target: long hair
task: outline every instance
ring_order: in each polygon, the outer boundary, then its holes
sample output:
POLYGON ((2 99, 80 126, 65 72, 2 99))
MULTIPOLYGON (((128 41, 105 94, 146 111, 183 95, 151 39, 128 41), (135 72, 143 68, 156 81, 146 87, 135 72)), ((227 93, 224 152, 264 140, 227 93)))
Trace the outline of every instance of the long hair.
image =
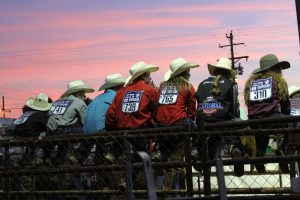
POLYGON ((230 74, 231 75, 229 71, 228 70, 220 69, 216 68, 214 72, 216 75, 212 85, 212 88, 210 92, 212 96, 218 96, 220 93, 221 92, 220 89, 219 85, 220 85, 221 78, 230 78, 230 74))
POLYGON ((173 90, 175 86, 177 90, 180 91, 181 91, 182 84, 184 85, 187 90, 189 90, 191 88, 191 84, 188 79, 186 75, 186 72, 184 72, 180 74, 174 77, 173 77, 167 81, 163 84, 166 87, 168 87, 168 89, 173 90))
POLYGON ((265 78, 272 77, 275 81, 277 85, 278 92, 278 96, 279 100, 287 100, 288 97, 289 99, 288 92, 288 86, 285 80, 282 76, 281 73, 279 73, 275 71, 268 70, 268 71, 251 75, 251 76, 247 81, 245 85, 244 94, 244 99, 247 106, 249 103, 249 92, 251 81, 259 79, 263 79, 265 78))

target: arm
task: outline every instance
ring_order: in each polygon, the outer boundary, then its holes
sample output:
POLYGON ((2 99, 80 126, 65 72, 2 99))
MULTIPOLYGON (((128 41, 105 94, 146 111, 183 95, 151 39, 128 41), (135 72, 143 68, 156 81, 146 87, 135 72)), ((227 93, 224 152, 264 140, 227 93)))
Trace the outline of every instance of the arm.
POLYGON ((240 117, 240 113, 239 106, 240 106, 238 96, 238 87, 236 83, 234 83, 233 86, 232 90, 233 98, 233 103, 232 107, 233 106, 232 110, 233 112, 233 117, 239 118, 240 117))
POLYGON ((188 93, 186 103, 187 113, 187 117, 193 120, 195 120, 196 114, 196 99, 195 90, 193 86, 191 84, 191 87, 189 91, 187 91, 188 93))
POLYGON ((115 127, 116 121, 116 102, 117 96, 116 96, 113 101, 109 108, 108 109, 106 113, 105 122, 105 126, 106 130, 114 130, 117 128, 115 127))

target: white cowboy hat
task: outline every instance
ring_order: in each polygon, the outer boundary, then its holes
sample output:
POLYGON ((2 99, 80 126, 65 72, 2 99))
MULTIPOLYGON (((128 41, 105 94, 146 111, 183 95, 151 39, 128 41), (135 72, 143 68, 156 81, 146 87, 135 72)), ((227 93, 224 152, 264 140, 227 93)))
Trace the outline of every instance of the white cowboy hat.
POLYGON ((120 85, 124 85, 126 80, 126 79, 121 76, 121 74, 119 74, 115 73, 117 74, 112 74, 105 77, 105 83, 97 90, 99 91, 107 89, 120 85))
POLYGON ((164 81, 168 81, 170 78, 182 73, 183 72, 191 68, 199 67, 199 64, 191 62, 187 62, 185 59, 181 58, 177 58, 171 62, 170 69, 165 73, 164 77, 164 81))
POLYGON ((215 65, 208 64, 208 70, 210 74, 210 75, 214 76, 216 75, 215 70, 218 69, 223 69, 229 71, 231 73, 231 77, 235 77, 237 75, 237 71, 232 69, 232 61, 230 59, 226 58, 220 58, 215 65))
POLYGON ((298 87, 294 85, 292 86, 291 86, 288 88, 289 94, 290 97, 295 94, 295 93, 300 92, 300 87, 298 87))
POLYGON ((40 93, 34 98, 31 97, 27 100, 26 105, 29 107, 35 110, 42 111, 46 111, 50 109, 52 105, 52 103, 48 103, 48 97, 47 95, 43 93, 40 93))
POLYGON ((90 87, 84 84, 83 81, 79 80, 74 80, 76 81, 69 82, 67 86, 67 91, 64 92, 61 96, 61 98, 67 97, 76 92, 83 91, 86 93, 90 93, 95 92, 93 91, 95 90, 90 87))
POLYGON ((145 62, 141 61, 132 65, 130 69, 130 75, 127 79, 125 83, 125 85, 129 85, 137 78, 143 74, 147 72, 153 72, 158 71, 159 67, 156 66, 151 64, 146 64, 145 62))

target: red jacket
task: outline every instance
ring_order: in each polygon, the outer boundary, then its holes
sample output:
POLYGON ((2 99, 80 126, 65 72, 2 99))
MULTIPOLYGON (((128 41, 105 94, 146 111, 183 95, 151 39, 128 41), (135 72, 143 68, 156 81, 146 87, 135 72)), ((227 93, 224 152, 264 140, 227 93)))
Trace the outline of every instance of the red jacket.
POLYGON ((157 91, 153 87, 141 80, 137 81, 137 82, 123 88, 118 91, 114 100, 108 110, 106 114, 106 127, 108 130, 131 129, 153 127, 153 118, 158 99, 158 95, 157 91))
POLYGON ((181 89, 182 90, 178 92, 176 91, 165 91, 163 86, 160 92, 159 101, 159 102, 156 115, 156 118, 159 124, 166 126, 174 125, 175 123, 179 121, 187 118, 191 118, 193 120, 195 119, 196 113, 196 101, 195 90, 192 84, 189 90, 187 90, 184 84, 182 84, 181 89))

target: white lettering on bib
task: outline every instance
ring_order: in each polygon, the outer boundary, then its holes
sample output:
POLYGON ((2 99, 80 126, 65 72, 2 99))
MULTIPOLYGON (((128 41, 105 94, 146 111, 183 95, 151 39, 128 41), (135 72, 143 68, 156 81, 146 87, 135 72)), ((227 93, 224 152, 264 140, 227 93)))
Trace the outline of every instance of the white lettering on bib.
POLYGON ((138 111, 141 99, 142 96, 144 91, 129 91, 125 92, 122 103, 122 112, 127 113, 133 113, 138 111))
POLYGON ((290 99, 291 107, 291 115, 294 116, 299 116, 300 114, 300 99, 290 99))
POLYGON ((36 112, 34 111, 28 111, 24 113, 19 117, 19 118, 14 121, 14 125, 19 125, 25 123, 30 116, 34 113, 36 112))
POLYGON ((57 101, 53 103, 52 107, 50 109, 50 114, 61 115, 63 115, 68 107, 70 106, 73 101, 74 100, 68 100, 61 99, 57 100, 57 101))
POLYGON ((160 104, 168 105, 169 104, 175 104, 177 101, 178 95, 178 91, 176 87, 174 86, 173 88, 169 88, 169 86, 164 86, 163 89, 160 94, 159 103, 160 104))
POLYGON ((250 89, 250 101, 261 101, 269 99, 272 97, 272 77, 268 77, 270 78, 256 80, 251 82, 250 89))

